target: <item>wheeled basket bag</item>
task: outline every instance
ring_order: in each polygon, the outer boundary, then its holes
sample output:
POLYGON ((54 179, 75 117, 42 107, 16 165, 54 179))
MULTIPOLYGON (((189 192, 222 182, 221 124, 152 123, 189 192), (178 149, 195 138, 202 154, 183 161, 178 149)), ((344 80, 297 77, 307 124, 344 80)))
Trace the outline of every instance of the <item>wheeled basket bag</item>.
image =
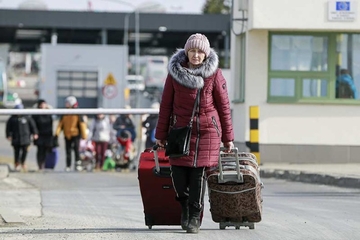
POLYGON ((220 148, 219 163, 218 167, 207 170, 207 178, 211 216, 213 221, 219 223, 220 229, 224 229, 228 226, 234 226, 238 229, 242 226, 246 226, 252 229, 256 228, 255 227, 254 223, 261 221, 262 207, 262 199, 261 192, 263 185, 260 178, 259 169, 256 158, 253 154, 243 152, 239 153, 237 148, 233 149, 230 153, 225 153, 225 148, 220 148))

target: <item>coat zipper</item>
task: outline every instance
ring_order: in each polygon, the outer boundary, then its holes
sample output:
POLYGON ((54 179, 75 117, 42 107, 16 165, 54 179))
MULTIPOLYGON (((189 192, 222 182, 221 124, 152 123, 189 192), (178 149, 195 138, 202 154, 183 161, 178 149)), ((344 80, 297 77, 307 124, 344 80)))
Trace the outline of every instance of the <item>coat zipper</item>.
POLYGON ((218 127, 217 123, 214 116, 213 115, 212 120, 213 124, 217 132, 219 138, 220 134, 220 131, 218 127))
MULTIPOLYGON (((200 122, 199 115, 200 101, 201 103, 200 99, 200 95, 199 98, 197 109, 197 115, 196 113, 197 119, 197 135, 195 151, 194 165, 192 166, 196 167, 197 166, 198 152, 198 148, 200 137, 200 122)), ((201 89, 197 90, 200 91, 201 91, 201 89)))

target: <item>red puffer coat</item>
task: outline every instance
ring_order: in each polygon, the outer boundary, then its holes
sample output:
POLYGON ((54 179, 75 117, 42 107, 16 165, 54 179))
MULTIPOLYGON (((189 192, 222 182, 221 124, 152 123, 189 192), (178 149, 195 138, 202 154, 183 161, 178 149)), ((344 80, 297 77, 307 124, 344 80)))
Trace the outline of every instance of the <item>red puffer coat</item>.
POLYGON ((174 124, 174 127, 179 127, 186 126, 190 120, 198 89, 201 89, 199 110, 199 114, 195 114, 192 132, 190 150, 189 156, 170 159, 170 165, 193 167, 209 167, 218 165, 219 148, 222 142, 229 142, 234 140, 234 136, 231 117, 230 106, 227 90, 226 82, 218 66, 218 58, 216 53, 212 50, 201 66, 195 69, 187 69, 187 59, 184 50, 178 50, 171 58, 169 64, 169 73, 165 83, 164 89, 161 102, 158 122, 155 137, 160 140, 166 140, 170 125, 174 124), (172 124, 169 119, 173 119, 172 124))

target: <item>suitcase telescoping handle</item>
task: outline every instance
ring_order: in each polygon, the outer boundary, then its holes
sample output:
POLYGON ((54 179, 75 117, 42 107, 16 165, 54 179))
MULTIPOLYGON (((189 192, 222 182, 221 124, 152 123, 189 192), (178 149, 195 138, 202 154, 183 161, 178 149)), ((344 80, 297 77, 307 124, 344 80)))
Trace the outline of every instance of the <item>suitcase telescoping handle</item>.
POLYGON ((154 153, 155 167, 155 171, 158 173, 160 173, 160 167, 159 162, 157 149, 159 148, 159 144, 158 146, 157 144, 153 146, 152 150, 154 153))
POLYGON ((234 154, 235 156, 235 164, 236 174, 234 174, 234 171, 228 171, 224 172, 221 157, 222 154, 227 154, 224 152, 228 150, 228 149, 224 147, 221 147, 220 149, 219 160, 219 171, 218 182, 220 183, 224 183, 230 181, 234 181, 239 183, 243 183, 243 176, 241 172, 240 171, 240 166, 238 154, 238 148, 233 148, 229 154, 234 154))

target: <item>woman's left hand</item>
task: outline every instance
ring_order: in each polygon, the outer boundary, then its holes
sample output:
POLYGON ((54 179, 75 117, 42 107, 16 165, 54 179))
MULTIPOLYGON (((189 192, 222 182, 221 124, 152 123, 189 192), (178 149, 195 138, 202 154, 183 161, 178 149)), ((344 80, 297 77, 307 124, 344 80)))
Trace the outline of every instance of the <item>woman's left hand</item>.
POLYGON ((227 149, 226 152, 231 152, 231 149, 235 148, 234 147, 234 145, 232 141, 228 142, 227 142, 223 144, 226 149, 227 149))

